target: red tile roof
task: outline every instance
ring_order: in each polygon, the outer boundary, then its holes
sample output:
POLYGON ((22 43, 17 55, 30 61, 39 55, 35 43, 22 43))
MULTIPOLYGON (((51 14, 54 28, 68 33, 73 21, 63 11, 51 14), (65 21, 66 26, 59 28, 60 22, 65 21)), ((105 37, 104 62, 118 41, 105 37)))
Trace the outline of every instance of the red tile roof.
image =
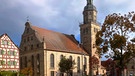
POLYGON ((44 41, 46 46, 46 49, 53 50, 62 51, 69 52, 78 53, 82 53, 87 54, 82 48, 78 46, 78 42, 76 40, 73 36, 74 35, 68 35, 57 32, 56 32, 42 28, 41 28, 34 26, 31 25, 32 29, 35 30, 40 40, 40 41, 44 41))

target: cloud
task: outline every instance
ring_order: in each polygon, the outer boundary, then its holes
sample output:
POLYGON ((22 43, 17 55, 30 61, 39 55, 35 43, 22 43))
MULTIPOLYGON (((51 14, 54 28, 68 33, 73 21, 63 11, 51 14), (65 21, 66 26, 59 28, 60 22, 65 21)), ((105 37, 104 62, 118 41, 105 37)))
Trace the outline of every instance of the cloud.
MULTIPOLYGON (((80 34, 79 27, 79 23, 83 22, 83 14, 82 16, 83 9, 86 4, 86 0, 26 0, 28 1, 20 0, 12 0, 14 1, 8 0, 1 0, 0 5, 0 34, 7 33, 9 34, 15 43, 19 45, 20 44, 21 36, 24 30, 25 25, 24 25, 27 20, 27 18, 25 17, 29 16, 29 19, 32 24, 40 27, 45 28, 63 33, 70 34, 75 34, 78 40, 80 38, 78 38, 80 34)), ((124 0, 120 0, 116 1, 112 0, 92 0, 94 1, 94 5, 97 7, 98 15, 98 21, 102 23, 103 23, 105 16, 107 16, 107 15, 115 12, 124 13, 125 13, 135 10, 134 1, 124 0)))
POLYGON ((112 0, 94 0, 94 3, 97 8, 98 12, 98 22, 99 20, 102 24, 105 18, 105 16, 109 15, 107 14, 118 13, 125 14, 129 12, 134 11, 135 9, 134 3, 135 1, 123 0, 116 0, 118 1, 112 0))

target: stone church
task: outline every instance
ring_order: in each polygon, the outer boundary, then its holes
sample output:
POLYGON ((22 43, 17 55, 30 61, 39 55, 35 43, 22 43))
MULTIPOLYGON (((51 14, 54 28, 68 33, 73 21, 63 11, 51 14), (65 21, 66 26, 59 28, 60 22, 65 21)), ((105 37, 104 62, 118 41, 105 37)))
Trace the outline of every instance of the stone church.
POLYGON ((59 72, 60 74, 58 65, 60 61, 60 60, 64 55, 66 58, 70 58, 74 60, 75 60, 76 65, 75 63, 76 68, 75 68, 71 71, 70 76, 82 76, 85 74, 89 75, 91 71, 92 75, 96 75, 97 70, 101 75, 100 63, 100 60, 97 54, 96 55, 95 41, 95 37, 96 33, 100 28, 99 22, 98 24, 97 21, 97 12, 96 8, 93 4, 93 1, 91 0, 87 0, 87 3, 85 7, 84 6, 83 17, 83 23, 79 25, 80 27, 80 32, 81 44, 75 39, 74 35, 69 35, 57 32, 43 28, 38 27, 31 24, 29 21, 25 23, 25 27, 24 31, 22 35, 20 46, 20 69, 22 69, 26 67, 32 67, 33 72, 33 76, 56 76, 59 72), (93 69, 93 68, 91 65, 91 58, 92 56, 96 56, 98 58, 99 62, 99 66, 97 69, 93 69), (90 70, 91 69, 93 70, 90 70))

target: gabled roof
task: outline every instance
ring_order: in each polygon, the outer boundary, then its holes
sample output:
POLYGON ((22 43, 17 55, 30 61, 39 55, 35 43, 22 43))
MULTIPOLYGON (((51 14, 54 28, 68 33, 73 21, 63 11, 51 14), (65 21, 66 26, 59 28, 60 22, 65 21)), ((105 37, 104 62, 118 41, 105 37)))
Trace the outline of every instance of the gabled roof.
POLYGON ((49 30, 42 28, 40 28, 36 26, 30 25, 30 26, 34 31, 35 29, 35 31, 37 34, 38 38, 44 42, 45 42, 46 48, 45 49, 53 50, 60 51, 68 52, 77 53, 88 54, 79 46, 77 45, 79 45, 77 41, 73 36, 73 35, 62 34, 62 33, 57 32, 49 30))
POLYGON ((0 38, 1 39, 4 35, 8 37, 15 46, 19 49, 18 47, 12 40, 8 35, 9 34, 5 33, 1 35, 0 38))

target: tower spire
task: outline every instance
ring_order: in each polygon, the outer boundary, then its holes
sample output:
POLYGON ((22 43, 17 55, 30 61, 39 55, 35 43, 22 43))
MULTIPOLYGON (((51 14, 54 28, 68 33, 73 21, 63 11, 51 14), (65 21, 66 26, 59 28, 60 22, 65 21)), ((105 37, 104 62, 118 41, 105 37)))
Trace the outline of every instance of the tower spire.
POLYGON ((87 5, 90 5, 88 4, 92 5, 93 4, 93 0, 87 0, 87 5))

